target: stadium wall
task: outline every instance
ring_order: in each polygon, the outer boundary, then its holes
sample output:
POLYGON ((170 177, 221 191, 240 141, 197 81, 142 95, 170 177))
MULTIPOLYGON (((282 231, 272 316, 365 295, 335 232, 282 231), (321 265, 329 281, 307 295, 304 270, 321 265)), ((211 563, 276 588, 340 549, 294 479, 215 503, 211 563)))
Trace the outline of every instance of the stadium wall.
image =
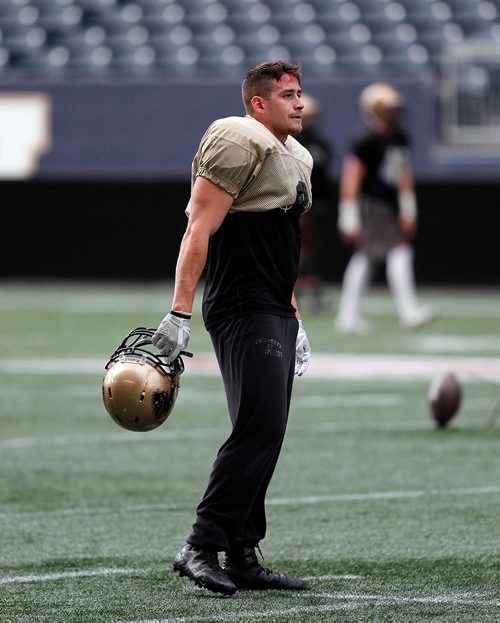
MULTIPOLYGON (((77 83, 0 84, 0 96, 24 95, 43 96, 49 103, 48 148, 40 159, 37 176, 44 179, 123 179, 138 178, 185 179, 189 173, 192 157, 202 134, 213 120, 220 117, 243 114, 240 82, 211 81, 199 82, 177 80, 171 82, 77 83)), ((412 139, 414 168, 418 178, 430 180, 500 179, 500 145, 478 148, 471 145, 448 147, 440 139, 440 101, 437 83, 429 79, 393 80, 405 97, 405 117, 412 139)), ((303 89, 317 98, 320 107, 322 131, 338 155, 332 167, 332 174, 337 174, 351 134, 361 122, 357 103, 361 89, 370 81, 355 79, 303 80, 303 89)), ((13 132, 14 144, 19 142, 20 130, 13 132)), ((5 144, 6 127, 1 142, 5 144)))
MULTIPOLYGON (((3 208, 3 234, 0 249, 0 279, 109 279, 132 280, 168 279, 173 277, 177 253, 186 222, 184 211, 190 192, 189 181, 60 181, 35 180, 0 183, 3 208)), ((500 225, 500 182, 420 182, 418 189, 420 212, 419 232, 415 242, 417 280, 423 284, 499 285, 500 263, 498 248, 500 225)), ((331 209, 322 226, 324 248, 323 257, 323 275, 328 281, 339 282, 350 252, 340 242, 336 234, 336 187, 331 209)))
MULTIPOLYGON (((239 81, 196 82, 179 80, 167 82, 79 83, 1 83, 0 96, 33 95, 48 103, 46 150, 40 158, 35 174, 27 180, 0 181, 3 207, 3 234, 0 250, 0 278, 156 279, 173 277, 176 255, 185 223, 184 209, 189 195, 189 176, 192 158, 203 132, 214 118, 243 114, 239 81)), ((420 208, 420 230, 415 244, 417 280, 424 283, 499 284, 500 266, 497 249, 500 226, 500 148, 449 147, 440 142, 438 85, 431 79, 402 79, 392 82, 403 92, 406 102, 406 122, 413 140, 413 158, 420 208)), ((311 80, 303 79, 303 89, 317 98, 320 106, 322 131, 335 150, 332 177, 336 181, 351 131, 360 124, 357 100, 367 79, 311 80)), ((349 254, 336 235, 336 188, 331 212, 322 225, 324 237, 323 272, 326 279, 339 282, 349 254)), ((11 129, 11 143, 19 143, 21 134, 4 122, 0 143, 0 153, 8 163, 6 135, 11 129)))

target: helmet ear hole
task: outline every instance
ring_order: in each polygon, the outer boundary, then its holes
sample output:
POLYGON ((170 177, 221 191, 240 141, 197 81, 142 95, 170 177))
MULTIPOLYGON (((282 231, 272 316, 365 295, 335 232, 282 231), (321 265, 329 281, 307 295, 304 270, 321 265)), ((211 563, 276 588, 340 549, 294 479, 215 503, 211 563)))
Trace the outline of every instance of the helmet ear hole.
POLYGON ((160 357, 145 349, 144 345, 150 345, 150 338, 155 330, 139 328, 131 332, 117 349, 106 366, 107 371, 103 380, 103 400, 106 411, 119 426, 128 430, 139 432, 154 430, 166 420, 172 411, 178 395, 180 375, 184 369, 183 363, 180 357, 171 365, 166 364, 160 357), (134 339, 131 344, 126 343, 133 335, 134 339))

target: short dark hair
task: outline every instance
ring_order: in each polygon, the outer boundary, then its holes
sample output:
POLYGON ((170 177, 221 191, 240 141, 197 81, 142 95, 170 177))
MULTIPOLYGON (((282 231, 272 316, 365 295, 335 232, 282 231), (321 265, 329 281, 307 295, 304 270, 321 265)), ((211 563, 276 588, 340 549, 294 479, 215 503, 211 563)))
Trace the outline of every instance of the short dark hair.
POLYGON ((244 106, 247 113, 250 114, 252 110, 251 101, 256 94, 268 99, 272 91, 273 82, 278 82, 284 74, 289 74, 295 77, 298 81, 300 86, 301 78, 301 64, 292 64, 282 60, 263 62, 256 66, 249 71, 242 84, 242 97, 244 106))

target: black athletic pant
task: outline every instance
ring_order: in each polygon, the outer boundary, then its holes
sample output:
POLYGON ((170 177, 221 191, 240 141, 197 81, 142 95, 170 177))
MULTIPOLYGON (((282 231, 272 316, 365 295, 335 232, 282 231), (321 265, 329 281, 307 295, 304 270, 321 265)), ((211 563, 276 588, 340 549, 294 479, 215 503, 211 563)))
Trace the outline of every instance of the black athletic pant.
POLYGON ((214 463, 205 494, 197 509, 197 517, 187 542, 193 545, 223 551, 247 545, 256 545, 266 534, 265 495, 276 465, 282 445, 288 417, 294 374, 296 340, 298 324, 295 318, 263 314, 247 316, 228 321, 210 330, 212 340, 224 383, 233 430, 230 436, 220 449, 214 463))

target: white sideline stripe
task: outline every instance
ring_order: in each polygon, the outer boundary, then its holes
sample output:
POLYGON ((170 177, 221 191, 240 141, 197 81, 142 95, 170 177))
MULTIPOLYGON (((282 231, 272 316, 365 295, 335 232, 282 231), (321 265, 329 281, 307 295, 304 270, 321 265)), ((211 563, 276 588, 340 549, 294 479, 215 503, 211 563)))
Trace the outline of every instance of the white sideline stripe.
POLYGON ((92 569, 77 571, 57 572, 44 574, 33 574, 29 575, 0 578, 0 585, 4 585, 18 583, 43 582, 64 579, 99 576, 98 577, 114 575, 131 574, 137 572, 137 569, 115 568, 99 568, 95 569, 92 569))
MULTIPOLYGON (((453 370, 465 378, 470 377, 500 383, 500 358, 490 357, 460 357, 393 355, 337 355, 325 353, 314 353, 307 374, 304 378, 329 379, 333 378, 344 379, 402 379, 427 380, 444 371, 453 370)), ((105 359, 87 358, 76 359, 70 358, 53 358, 39 359, 17 358, 0 359, 0 373, 9 374, 41 374, 54 375, 71 374, 75 375, 88 374, 100 374, 104 376, 105 359)), ((199 353, 191 360, 185 360, 187 374, 194 376, 210 376, 219 375, 218 365, 212 353, 199 353)))
POLYGON ((291 616, 309 613, 316 613, 346 610, 350 610, 383 605, 388 606, 392 605, 396 606, 414 604, 473 605, 477 607, 485 607, 498 606, 500 602, 494 599, 490 599, 488 594, 474 593, 460 593, 430 596, 403 596, 371 595, 317 593, 307 593, 302 593, 303 597, 316 598, 334 600, 340 603, 328 604, 322 604, 307 606, 299 606, 282 609, 263 611, 236 611, 216 615, 212 614, 170 618, 166 619, 155 619, 126 621, 116 621, 112 623, 191 623, 207 621, 242 621, 258 620, 280 616, 291 616))
MULTIPOLYGON (((405 491, 368 492, 362 493, 337 494, 326 496, 313 496, 290 498, 271 498, 265 502, 267 506, 300 506, 313 505, 325 503, 414 499, 429 496, 437 497, 452 496, 480 495, 500 493, 500 486, 492 485, 479 487, 448 489, 440 489, 405 491)), ((51 510, 0 512, 0 518, 28 517, 65 516, 101 514, 165 511, 181 511, 192 507, 186 504, 147 504, 114 508, 108 507, 55 509, 51 510)))

